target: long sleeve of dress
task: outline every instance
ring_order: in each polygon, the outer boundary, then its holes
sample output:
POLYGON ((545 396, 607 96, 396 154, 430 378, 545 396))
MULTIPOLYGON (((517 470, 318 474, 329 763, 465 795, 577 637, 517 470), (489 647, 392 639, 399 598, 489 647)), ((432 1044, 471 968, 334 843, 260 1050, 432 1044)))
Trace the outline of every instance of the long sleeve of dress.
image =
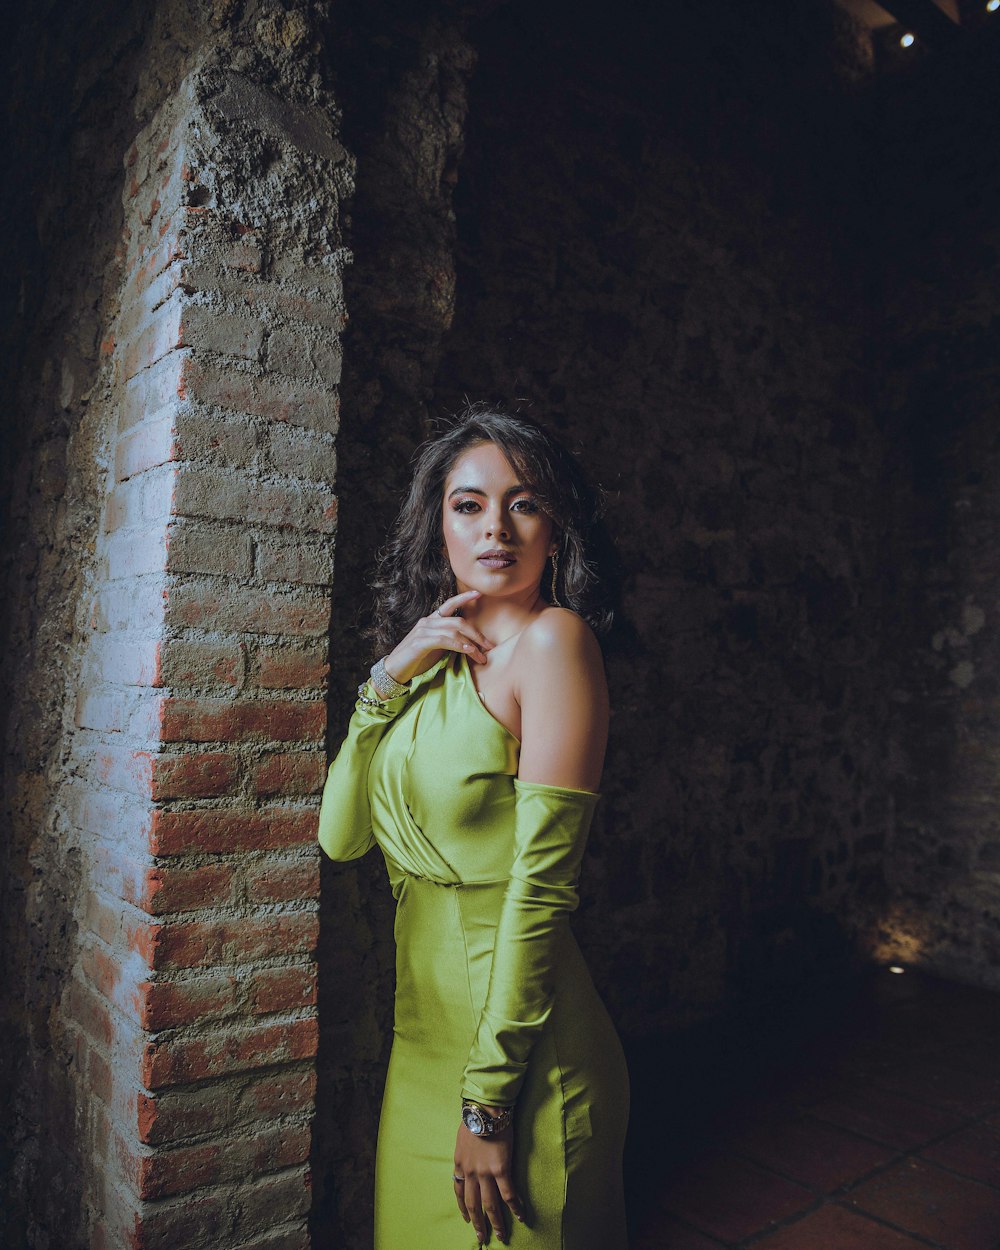
MULTIPOLYGON (((323 851, 333 860, 342 861, 358 858, 370 849, 374 841, 368 789, 368 774, 373 754, 389 724, 405 705, 408 692, 371 706, 358 699, 346 736, 336 756, 329 767, 322 796, 319 818, 318 841, 323 851)), ((377 697, 369 682, 363 691, 370 700, 377 697)))
POLYGON ((568 916, 577 907, 580 866, 599 794, 520 780, 515 778, 515 854, 498 924, 489 985, 476 1036, 463 1076, 462 1096, 493 1106, 513 1105, 520 1090, 532 1048, 551 1011, 555 994, 555 972, 558 950, 568 928, 568 916))

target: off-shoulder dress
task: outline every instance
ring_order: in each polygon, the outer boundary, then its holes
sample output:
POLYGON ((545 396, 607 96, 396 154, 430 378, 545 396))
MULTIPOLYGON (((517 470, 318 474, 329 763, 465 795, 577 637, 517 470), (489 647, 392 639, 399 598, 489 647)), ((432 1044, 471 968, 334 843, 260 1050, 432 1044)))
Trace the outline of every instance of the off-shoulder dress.
POLYGON ((458 1211, 451 1177, 462 1096, 499 1106, 514 1105, 514 1179, 529 1212, 524 1225, 508 1220, 512 1250, 627 1250, 621 1161, 629 1103, 628 1075, 619 1038, 596 990, 567 919, 577 905, 580 865, 598 794, 518 779, 520 743, 481 703, 467 656, 449 652, 398 696, 372 708, 359 699, 345 740, 329 769, 322 798, 318 837, 323 851, 336 861, 357 858, 377 844, 384 856, 395 901, 396 980, 393 1042, 380 1119, 376 1164, 375 1250, 473 1250, 479 1242, 458 1211))

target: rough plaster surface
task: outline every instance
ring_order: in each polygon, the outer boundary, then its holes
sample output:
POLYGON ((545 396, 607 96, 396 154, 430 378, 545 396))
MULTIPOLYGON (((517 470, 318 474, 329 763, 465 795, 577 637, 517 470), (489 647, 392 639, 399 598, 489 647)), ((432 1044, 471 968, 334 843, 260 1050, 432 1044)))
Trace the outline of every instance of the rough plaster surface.
POLYGON ((896 512, 891 631, 894 642, 895 835, 888 863, 891 897, 879 934, 879 951, 887 958, 915 961, 951 977, 1000 988, 1000 827, 996 757, 1000 729, 997 540, 1000 455, 996 426, 1000 385, 995 339, 1000 311, 996 286, 1000 241, 995 210, 1000 171, 989 125, 997 110, 1000 31, 994 29, 911 82, 883 113, 883 146, 889 157, 881 173, 887 258, 887 320, 896 330, 885 354, 884 405, 894 448, 892 483, 896 512))
POLYGON ((627 1037, 654 1035, 844 965, 863 944, 882 892, 881 853, 890 823, 886 759, 887 693, 881 675, 879 478, 884 451, 870 387, 869 354, 876 319, 865 294, 872 255, 861 232, 864 148, 857 143, 863 71, 830 29, 831 11, 815 5, 767 32, 736 5, 666 18, 647 32, 637 11, 609 31, 599 20, 569 22, 514 3, 477 29, 480 63, 473 83, 465 154, 456 196, 460 245, 456 315, 437 383, 441 400, 469 393, 524 401, 564 433, 609 492, 607 516, 626 572, 622 646, 611 655, 612 737, 579 926, 602 989, 627 1037))

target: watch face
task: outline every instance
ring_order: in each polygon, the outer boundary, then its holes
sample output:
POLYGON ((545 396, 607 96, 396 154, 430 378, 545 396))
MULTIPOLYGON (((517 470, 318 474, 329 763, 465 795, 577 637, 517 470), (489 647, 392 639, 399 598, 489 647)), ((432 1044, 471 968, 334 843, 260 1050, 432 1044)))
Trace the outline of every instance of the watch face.
POLYGON ((463 1109, 462 1115, 463 1121, 468 1130, 475 1135, 482 1135, 485 1127, 483 1117, 477 1109, 468 1106, 463 1109))

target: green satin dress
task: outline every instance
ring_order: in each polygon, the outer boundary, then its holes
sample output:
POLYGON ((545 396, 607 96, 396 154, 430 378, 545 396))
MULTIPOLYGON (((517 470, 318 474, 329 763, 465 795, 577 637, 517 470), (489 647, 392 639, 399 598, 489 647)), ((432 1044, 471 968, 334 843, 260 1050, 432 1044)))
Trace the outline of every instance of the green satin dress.
POLYGON ((477 1234, 459 1215, 451 1177, 462 1096, 490 1105, 515 1105, 514 1178, 529 1213, 523 1226, 508 1216, 509 1245, 517 1250, 625 1250, 627 1244, 622 1178, 622 1153, 628 1114, 628 1076, 618 1036, 593 984, 567 919, 578 902, 577 885, 582 856, 598 794, 518 780, 519 741, 481 703, 466 656, 450 653, 413 681, 405 694, 370 708, 359 700, 345 740, 329 769, 320 811, 319 845, 334 860, 356 859, 377 843, 384 856, 395 901, 396 977, 394 1036, 381 1113, 376 1161, 375 1250, 474 1250, 477 1234))

